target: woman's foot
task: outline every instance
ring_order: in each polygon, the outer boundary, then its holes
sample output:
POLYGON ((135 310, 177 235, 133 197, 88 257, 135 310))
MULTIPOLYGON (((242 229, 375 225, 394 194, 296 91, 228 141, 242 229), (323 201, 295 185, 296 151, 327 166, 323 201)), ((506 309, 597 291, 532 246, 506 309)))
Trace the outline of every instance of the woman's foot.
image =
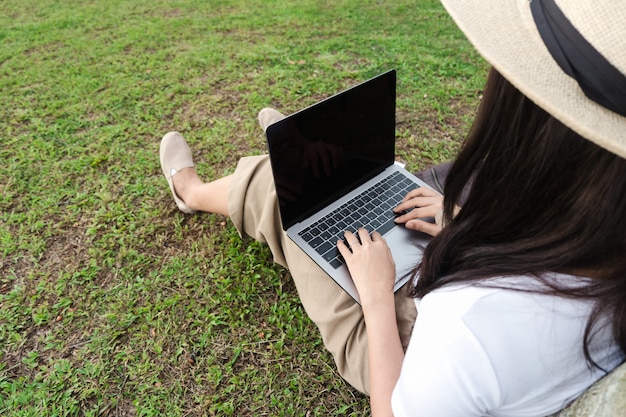
POLYGON ((160 160, 163 173, 167 180, 176 205, 182 212, 191 214, 197 211, 186 204, 182 196, 184 196, 184 185, 188 176, 195 174, 195 171, 191 151, 183 137, 177 132, 169 132, 163 138, 160 145, 160 160), (177 194, 177 190, 182 192, 177 194))
POLYGON ((259 124, 264 131, 266 131, 267 127, 272 124, 276 122, 285 118, 285 115, 272 108, 263 108, 258 114, 258 120, 259 124))
POLYGON ((161 142, 160 153, 161 166, 177 206, 182 212, 191 214, 199 211, 224 215, 228 216, 228 197, 232 176, 227 176, 208 182, 203 182, 196 173, 191 155, 191 151, 183 137, 177 132, 170 132, 164 136, 161 142))

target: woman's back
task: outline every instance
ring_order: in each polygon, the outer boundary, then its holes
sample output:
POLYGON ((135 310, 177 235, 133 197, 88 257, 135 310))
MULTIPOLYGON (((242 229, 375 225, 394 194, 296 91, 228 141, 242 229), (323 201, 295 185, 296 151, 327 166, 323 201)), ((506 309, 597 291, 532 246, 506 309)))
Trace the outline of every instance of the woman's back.
MULTIPOLYGON (((593 306, 590 301, 569 299, 557 296, 516 290, 510 288, 527 289, 534 281, 533 277, 509 277, 490 280, 487 287, 452 285, 431 292, 418 302, 419 313, 415 323, 414 334, 420 340, 412 339, 406 354, 402 373, 395 390, 393 400, 395 415, 436 415, 440 416, 471 415, 481 416, 488 412, 493 416, 529 416, 548 415, 561 409, 605 374, 601 369, 587 365, 580 341, 593 306)), ((590 346, 593 358, 600 366, 611 369, 625 359, 614 341, 610 326, 598 329, 590 346)), ((554 273, 549 279, 583 286, 588 279, 554 273)))

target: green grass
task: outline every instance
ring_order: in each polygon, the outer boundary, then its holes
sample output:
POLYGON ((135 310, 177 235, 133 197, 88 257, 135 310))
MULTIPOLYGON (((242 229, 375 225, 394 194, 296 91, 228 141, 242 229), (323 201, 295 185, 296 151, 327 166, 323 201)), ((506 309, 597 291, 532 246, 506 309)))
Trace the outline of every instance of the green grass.
POLYGON ((75 416, 317 415, 360 416, 369 414, 368 400, 339 378, 316 330, 303 311, 288 272, 272 263, 269 251, 261 244, 241 240, 226 218, 210 215, 186 216, 176 210, 158 164, 158 144, 167 130, 180 130, 192 145, 199 174, 208 179, 232 172, 238 157, 265 152, 264 138, 256 123, 256 112, 265 105, 292 112, 390 68, 398 68, 398 156, 412 171, 453 157, 478 102, 487 68, 436 1, 310 1, 93 0, 88 2, 48 0, 4 0, 0 17, 0 260, 0 416, 75 416))

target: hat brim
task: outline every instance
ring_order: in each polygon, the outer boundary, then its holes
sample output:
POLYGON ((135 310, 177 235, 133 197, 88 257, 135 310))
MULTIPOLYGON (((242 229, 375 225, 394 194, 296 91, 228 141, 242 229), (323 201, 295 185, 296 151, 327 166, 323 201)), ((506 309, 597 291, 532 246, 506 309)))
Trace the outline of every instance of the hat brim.
POLYGON ((626 159, 626 118, 604 108, 586 97, 574 79, 565 74, 554 60, 545 46, 537 30, 531 13, 529 0, 442 0, 443 4, 453 19, 483 57, 510 82, 531 100, 580 135, 602 147, 626 159))

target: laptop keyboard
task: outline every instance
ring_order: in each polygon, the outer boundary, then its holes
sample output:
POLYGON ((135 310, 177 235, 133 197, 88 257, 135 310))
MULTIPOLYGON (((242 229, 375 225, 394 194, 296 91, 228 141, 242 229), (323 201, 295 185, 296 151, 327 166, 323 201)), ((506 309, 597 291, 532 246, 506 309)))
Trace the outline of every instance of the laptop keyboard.
POLYGON ((371 232, 375 230, 383 235, 395 226, 394 218, 399 215, 392 211, 409 191, 419 186, 398 171, 392 174, 362 193, 304 229, 299 234, 310 246, 336 269, 345 263, 337 248, 337 241, 344 238, 345 230, 355 231, 362 226, 371 232))

